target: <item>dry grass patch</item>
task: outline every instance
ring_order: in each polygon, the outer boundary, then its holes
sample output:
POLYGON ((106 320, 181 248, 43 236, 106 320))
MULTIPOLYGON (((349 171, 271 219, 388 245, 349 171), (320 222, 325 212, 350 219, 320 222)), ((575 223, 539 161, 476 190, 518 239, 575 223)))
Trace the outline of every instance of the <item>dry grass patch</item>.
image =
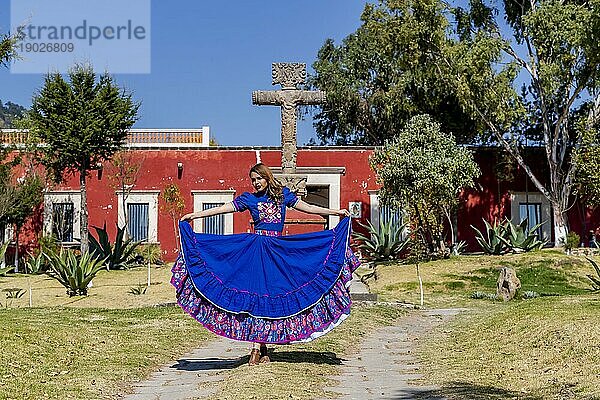
POLYGON ((226 400, 263 399, 305 399, 329 397, 331 393, 325 392, 322 388, 331 383, 327 376, 340 373, 337 365, 341 364, 342 355, 358 351, 362 338, 370 332, 379 327, 391 324, 407 312, 396 307, 382 306, 369 306, 355 305, 348 320, 326 336, 304 345, 277 346, 272 355, 272 363, 251 367, 245 365, 227 372, 224 381, 218 383, 218 391, 212 399, 226 400))
POLYGON ((213 336, 199 327, 197 323, 176 307, 160 307, 122 310, 71 308, 41 308, 0 309, 0 399, 104 399, 115 398, 124 391, 126 383, 143 379, 156 367, 196 347, 213 336))
POLYGON ((600 399, 600 299, 596 296, 540 298, 526 301, 498 304, 490 308, 471 313, 438 330, 420 350, 426 365, 427 381, 441 386, 443 395, 453 399, 499 399, 513 398, 533 400, 552 399, 600 399))
MULTIPOLYGON (((139 284, 145 285, 147 281, 147 268, 142 267, 126 270, 102 271, 93 279, 93 285, 89 290, 89 295, 70 297, 66 294, 66 289, 55 280, 45 275, 31 275, 17 274, 0 277, 0 290, 8 288, 20 288, 28 292, 30 286, 32 290, 32 303, 34 307, 61 306, 71 307, 126 308, 146 307, 158 304, 173 303, 175 299, 175 291, 170 282, 171 277, 170 266, 153 266, 151 270, 151 285, 143 295, 134 295, 130 293, 131 288, 135 287, 139 284)), ((27 307, 29 303, 29 296, 27 292, 20 299, 5 299, 1 293, 0 302, 1 306, 18 307, 27 307)))

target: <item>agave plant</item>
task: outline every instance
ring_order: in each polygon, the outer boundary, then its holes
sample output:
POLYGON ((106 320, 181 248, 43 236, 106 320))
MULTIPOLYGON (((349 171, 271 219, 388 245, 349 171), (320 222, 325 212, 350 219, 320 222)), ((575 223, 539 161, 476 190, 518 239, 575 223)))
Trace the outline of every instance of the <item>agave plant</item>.
POLYGON ((587 274, 588 279, 591 281, 592 290, 595 291, 600 291, 600 266, 593 259, 586 257, 586 258, 591 264, 595 271, 597 276, 594 276, 590 274, 587 274))
POLYGON ((451 248, 451 255, 456 256, 462 255, 465 251, 467 247, 467 245, 466 241, 461 241, 454 243, 451 248))
POLYGON ((70 297, 78 295, 87 295, 88 287, 92 280, 100 270, 104 268, 104 259, 99 259, 95 257, 90 253, 86 253, 79 255, 72 250, 62 250, 58 253, 52 252, 48 254, 44 253, 50 262, 50 269, 47 275, 55 279, 67 289, 67 293, 70 297))
POLYGON ((476 232, 476 240, 484 252, 484 253, 494 255, 500 255, 505 253, 508 249, 506 242, 507 230, 506 223, 496 223, 492 226, 484 219, 483 219, 486 229, 486 235, 472 225, 471 226, 476 232))
POLYGON ((376 263, 392 260, 397 258, 407 246, 408 239, 401 236, 407 224, 398 223, 392 219, 386 223, 381 221, 377 230, 368 220, 366 224, 358 223, 368 230, 368 236, 357 232, 353 234, 353 238, 360 242, 359 247, 364 257, 369 261, 376 263))
POLYGON ((22 297, 26 292, 26 291, 20 288, 14 287, 16 288, 6 288, 1 291, 6 293, 6 298, 9 299, 18 299, 22 297))
MULTIPOLYGON (((0 260, 4 260, 4 258, 5 254, 10 242, 8 241, 6 242, 0 246, 0 260)), ((7 266, 5 267, 0 267, 0 276, 4 276, 9 272, 14 269, 14 266, 7 266)))
POLYGON ((129 293, 135 295, 145 295, 148 288, 148 286, 144 284, 138 284, 137 286, 133 287, 131 287, 129 293))
POLYGON ((547 242, 547 240, 539 240, 536 231, 543 223, 538 224, 530 229, 527 229, 528 225, 528 221, 526 218, 517 225, 513 224, 510 220, 506 220, 505 224, 506 230, 506 236, 499 238, 506 243, 508 248, 514 252, 527 252, 541 249, 547 242))
POLYGON ((95 258, 105 260, 107 270, 122 269, 127 269, 129 260, 133 259, 134 252, 141 242, 136 242, 131 239, 124 239, 125 227, 121 228, 117 227, 117 233, 114 244, 111 245, 105 225, 104 228, 94 227, 98 236, 97 240, 90 232, 89 237, 90 252, 95 258))
POLYGON ((40 274, 44 272, 48 267, 48 259, 41 250, 35 254, 30 254, 25 263, 25 272, 31 274, 40 274))

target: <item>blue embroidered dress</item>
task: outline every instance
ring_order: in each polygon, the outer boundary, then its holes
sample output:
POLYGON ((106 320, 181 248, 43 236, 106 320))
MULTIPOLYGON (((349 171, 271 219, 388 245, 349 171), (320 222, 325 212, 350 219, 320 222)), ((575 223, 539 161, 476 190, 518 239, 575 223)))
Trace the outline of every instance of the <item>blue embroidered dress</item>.
POLYGON ((349 316, 351 302, 348 288, 352 273, 360 264, 348 246, 350 231, 350 218, 344 218, 334 229, 304 234, 281 236, 287 207, 294 207, 299 199, 289 189, 284 188, 282 204, 278 204, 262 193, 244 193, 234 199, 233 204, 237 211, 249 210, 254 221, 255 234, 217 235, 194 233, 189 223, 180 223, 182 251, 172 270, 173 274, 171 282, 177 290, 177 302, 184 310, 212 332, 235 340, 279 344, 310 341, 328 332, 349 316))

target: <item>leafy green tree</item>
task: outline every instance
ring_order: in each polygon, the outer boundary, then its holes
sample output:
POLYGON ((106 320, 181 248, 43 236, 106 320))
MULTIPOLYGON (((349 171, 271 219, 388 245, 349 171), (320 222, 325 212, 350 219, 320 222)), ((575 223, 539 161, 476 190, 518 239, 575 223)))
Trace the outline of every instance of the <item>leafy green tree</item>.
POLYGON ((427 100, 430 93, 435 97, 457 99, 461 110, 473 120, 477 136, 467 129, 452 128, 462 143, 496 143, 515 159, 534 185, 548 200, 552 207, 556 245, 560 244, 568 230, 566 212, 570 208, 578 165, 573 153, 581 146, 584 132, 597 131, 600 108, 600 1, 514 0, 491 3, 486 0, 470 0, 464 8, 435 0, 381 0, 378 5, 367 5, 362 16, 363 24, 355 33, 347 37, 341 47, 336 47, 329 41, 322 48, 314 67, 317 72, 316 86, 329 91, 328 104, 317 117, 317 130, 321 138, 332 138, 338 142, 377 143, 398 130, 393 121, 404 121, 411 106, 427 100), (525 156, 523 145, 536 146, 545 156, 545 167, 532 169, 537 160, 525 156), (425 91, 406 91, 403 82, 420 82, 425 91), (404 69, 395 67, 404 61, 413 68, 404 69))
POLYGON ((452 227, 451 214, 459 203, 459 197, 461 190, 474 184, 474 178, 481 174, 470 151, 457 145, 452 134, 443 133, 440 129, 440 124, 427 115, 412 117, 405 128, 399 132, 397 136, 375 151, 370 159, 371 167, 376 173, 378 181, 382 186, 379 195, 383 204, 391 204, 403 208, 408 214, 411 224, 411 230, 417 234, 427 250, 428 254, 433 257, 450 255, 445 243, 444 228, 445 219, 452 227))
POLYGON ((86 253, 88 249, 87 177, 90 171, 96 169, 99 164, 108 159, 119 150, 126 139, 128 129, 136 122, 139 103, 134 102, 131 95, 120 89, 108 74, 103 74, 98 79, 90 66, 77 65, 69 71, 69 83, 59 73, 47 74, 43 87, 33 99, 30 119, 32 132, 43 145, 37 146, 39 161, 52 175, 56 182, 61 182, 69 174, 75 174, 79 176, 81 198, 81 211, 80 215, 81 227, 81 252, 86 253))
POLYGON ((548 200, 553 208, 555 243, 559 245, 568 231, 566 212, 571 205, 576 173, 579 166, 574 151, 581 147, 584 134, 593 131, 597 132, 600 113, 600 82, 598 74, 600 70, 600 1, 504 0, 499 8, 480 0, 471 0, 468 7, 450 9, 454 16, 455 36, 451 37, 437 59, 444 76, 452 83, 464 110, 483 124, 496 142, 518 162, 535 186, 548 200), (544 152, 547 172, 545 177, 532 169, 534 160, 527 160, 523 152, 522 144, 537 146, 544 152))
POLYGON ((13 128, 14 126, 13 121, 23 117, 27 110, 22 106, 18 104, 9 101, 4 104, 0 100, 0 128, 13 128))
POLYGON ((128 221, 128 213, 127 200, 137 181, 140 174, 141 167, 144 161, 144 157, 136 157, 132 151, 123 150, 114 154, 111 160, 108 175, 111 187, 115 189, 121 193, 122 205, 124 216, 125 239, 128 239, 130 235, 128 221))
POLYGON ((7 67, 11 60, 19 58, 17 51, 17 45, 23 36, 18 32, 13 34, 9 33, 5 33, 0 35, 0 66, 7 67))
POLYGON ((575 151, 574 158, 578 166, 577 172, 575 176, 575 186, 578 193, 584 204, 591 206, 600 206, 600 138, 595 130, 583 134, 581 146, 575 151))
POLYGON ((442 12, 441 3, 436 0, 412 0, 394 1, 382 1, 379 5, 367 4, 361 16, 362 25, 338 46, 330 39, 322 46, 313 65, 316 74, 310 79, 311 86, 327 92, 327 102, 315 116, 317 136, 323 143, 381 145, 400 131, 411 117, 420 114, 430 114, 442 124, 443 129, 447 131, 460 132, 460 141, 469 142, 476 131, 474 122, 461 109, 458 101, 446 81, 439 79, 439 67, 432 57, 445 46, 447 29, 450 24, 442 12))
POLYGON ((21 178, 17 179, 15 183, 7 185, 7 189, 10 193, 12 201, 12 206, 7 212, 4 217, 5 223, 13 224, 16 243, 15 264, 15 271, 19 272, 19 234, 23 225, 31 216, 37 207, 42 203, 43 197, 44 182, 36 173, 28 173, 21 178))
POLYGON ((183 211, 185 208, 185 200, 182 195, 179 186, 176 184, 170 184, 165 187, 161 193, 161 197, 164 202, 161 208, 168 213, 171 218, 173 222, 175 237, 178 247, 180 246, 177 226, 177 222, 182 215, 183 211))

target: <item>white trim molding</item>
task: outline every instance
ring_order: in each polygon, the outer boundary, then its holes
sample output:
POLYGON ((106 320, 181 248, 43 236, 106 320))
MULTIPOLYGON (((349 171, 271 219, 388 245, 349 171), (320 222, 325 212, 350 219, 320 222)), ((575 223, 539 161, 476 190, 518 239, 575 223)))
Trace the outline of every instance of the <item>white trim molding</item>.
POLYGON ((53 204, 58 203, 73 203, 73 242, 61 242, 64 244, 79 244, 81 239, 80 236, 80 225, 81 199, 81 195, 80 191, 49 191, 44 194, 43 229, 45 235, 52 235, 52 218, 53 204))
MULTIPOLYGON (((333 209, 340 209, 341 201, 341 187, 340 178, 342 174, 342 170, 338 170, 334 173, 321 173, 314 171, 310 172, 306 171, 301 174, 308 176, 306 186, 327 186, 329 189, 329 201, 328 208, 333 209)), ((327 216, 329 229, 335 227, 339 221, 339 216, 330 215, 327 216)))
POLYGON ((550 203, 544 195, 538 192, 510 192, 511 208, 511 222, 515 224, 520 223, 519 218, 519 208, 520 204, 530 203, 541 203, 541 220, 544 224, 541 226, 543 238, 549 240, 551 239, 552 226, 552 213, 550 203))
POLYGON ((369 220, 374 227, 379 227, 379 217, 380 213, 379 208, 379 201, 378 190, 368 190, 370 207, 370 216, 369 220))
MULTIPOLYGON (((201 211, 204 203, 221 203, 225 204, 233 201, 235 193, 235 190, 194 190, 191 191, 193 198, 193 208, 194 212, 201 211)), ((233 213, 224 214, 224 234, 233 234, 233 213)), ((197 232, 202 233, 202 219, 194 219, 194 230, 197 232)))
MULTIPOLYGON (((306 186, 327 186, 329 189, 329 201, 328 208, 333 209, 340 209, 341 201, 341 186, 340 177, 346 173, 346 167, 296 167, 296 174, 307 176, 306 186)), ((339 216, 331 216, 324 217, 328 219, 328 225, 330 229, 336 226, 339 221, 339 216)), ((281 174, 281 167, 270 167, 275 176, 281 174)))
MULTIPOLYGON (((158 243, 158 198, 161 191, 154 190, 150 191, 144 190, 132 190, 126 198, 125 204, 126 206, 131 203, 149 203, 148 214, 148 243, 158 243)), ((123 195, 121 192, 117 192, 118 212, 118 225, 121 229, 125 224, 125 219, 123 207, 123 195)))

